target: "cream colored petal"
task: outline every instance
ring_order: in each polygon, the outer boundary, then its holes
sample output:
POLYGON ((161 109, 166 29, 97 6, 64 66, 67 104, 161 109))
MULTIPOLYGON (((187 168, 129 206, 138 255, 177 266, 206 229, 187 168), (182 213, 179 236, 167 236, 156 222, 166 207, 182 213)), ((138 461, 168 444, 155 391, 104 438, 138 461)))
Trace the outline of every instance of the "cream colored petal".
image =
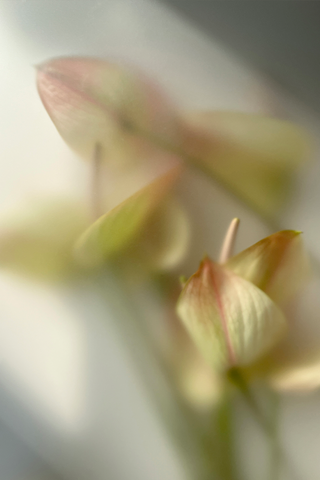
POLYGON ((189 135, 186 143, 193 156, 206 164, 212 172, 234 191, 250 202, 254 204, 267 215, 275 215, 285 199, 291 184, 292 174, 308 155, 310 148, 310 140, 303 130, 288 122, 255 114, 223 111, 192 112, 186 116, 187 125, 193 130, 194 136, 189 135))
POLYGON ((201 264, 199 270, 189 280, 183 290, 177 305, 177 313, 205 358, 218 370, 224 370, 233 366, 244 366, 250 364, 271 349, 280 339, 285 330, 286 322, 282 313, 269 297, 251 283, 236 275, 228 269, 213 262, 206 258, 201 264))
POLYGON ((175 143, 179 138, 179 122, 168 101, 159 89, 132 68, 118 65, 114 63, 92 58, 68 57, 54 59, 42 64, 38 68, 37 83, 40 96, 46 109, 60 134, 69 146, 85 158, 92 159, 96 144, 100 144, 103 160, 114 166, 125 165, 132 161, 139 162, 139 158, 151 154, 155 146, 144 137, 155 137, 163 141, 175 143))
POLYGON ((197 359, 193 358, 191 362, 190 359, 186 359, 185 364, 181 368, 177 380, 180 390, 184 397, 192 406, 200 411, 206 411, 212 408, 221 398, 223 394, 223 381, 220 375, 216 372, 202 359, 197 359))
POLYGON ((319 320, 320 316, 320 280, 315 278, 310 282, 308 282, 302 290, 296 295, 290 301, 285 309, 285 315, 288 321, 288 329, 286 335, 267 356, 255 365, 251 374, 271 378, 278 378, 295 377, 295 372, 303 372, 308 370, 309 366, 313 372, 316 369, 315 365, 319 364, 320 360, 320 324, 319 320))
POLYGON ((75 240, 88 224, 88 219, 81 204, 65 201, 44 201, 41 199, 26 206, 19 214, 3 223, 0 230, 0 267, 8 269, 36 278, 46 280, 60 280, 76 274, 78 270, 73 258, 73 245, 75 240))
POLYGON ((157 179, 131 196, 101 217, 95 222, 84 232, 76 243, 75 252, 75 256, 82 265, 91 266, 97 266, 102 263, 107 259, 117 254, 124 248, 128 246, 134 241, 141 231, 152 213, 173 184, 180 172, 180 168, 175 168, 165 175, 157 179))
POLYGON ((320 388, 320 357, 317 361, 307 364, 281 370, 269 376, 269 382, 272 387, 277 390, 283 392, 309 393, 311 391, 320 388))
POLYGON ((262 290, 276 302, 284 302, 298 291, 298 290, 307 279, 310 272, 307 257, 302 240, 301 232, 290 230, 283 230, 267 237, 230 259, 226 264, 233 272, 251 282, 262 290))

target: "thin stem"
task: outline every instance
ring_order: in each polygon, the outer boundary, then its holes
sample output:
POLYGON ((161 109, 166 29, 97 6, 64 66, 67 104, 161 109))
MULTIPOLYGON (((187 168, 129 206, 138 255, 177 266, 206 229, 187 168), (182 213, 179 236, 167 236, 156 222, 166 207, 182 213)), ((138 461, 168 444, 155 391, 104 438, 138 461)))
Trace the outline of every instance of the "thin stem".
POLYGON ((95 221, 103 212, 102 211, 101 186, 101 180, 102 152, 102 148, 100 143, 96 143, 94 150, 92 165, 91 190, 91 204, 92 216, 95 221))
POLYGON ((268 439, 272 450, 273 461, 275 462, 273 475, 274 473, 278 476, 269 477, 273 480, 277 480, 279 477, 281 468, 284 464, 290 472, 290 479, 298 479, 297 475, 279 442, 277 432, 274 424, 269 422, 262 411, 240 370, 237 368, 232 368, 228 374, 230 380, 239 390, 243 396, 251 410, 257 422, 268 439))
POLYGON ((223 397, 212 413, 213 419, 211 429, 211 436, 213 437, 214 447, 214 451, 216 452, 217 460, 218 470, 222 478, 226 480, 234 480, 238 478, 238 472, 236 468, 235 461, 233 437, 234 429, 234 424, 232 416, 232 407, 229 389, 226 388, 223 397))
POLYGON ((279 478, 281 471, 281 460, 279 444, 279 421, 280 403, 280 399, 278 395, 274 392, 270 392, 272 397, 272 414, 271 419, 272 437, 270 457, 270 472, 269 476, 270 480, 273 480, 279 478))
POLYGON ((232 256, 234 249, 236 238, 237 233, 239 226, 240 221, 238 218, 234 218, 231 222, 227 231, 222 247, 219 259, 219 263, 222 264, 224 263, 232 256))
POLYGON ((229 371, 228 376, 230 380, 239 390, 246 401, 252 412, 257 422, 268 438, 272 437, 273 431, 271 426, 262 413, 258 404, 240 370, 236 368, 233 368, 229 371))

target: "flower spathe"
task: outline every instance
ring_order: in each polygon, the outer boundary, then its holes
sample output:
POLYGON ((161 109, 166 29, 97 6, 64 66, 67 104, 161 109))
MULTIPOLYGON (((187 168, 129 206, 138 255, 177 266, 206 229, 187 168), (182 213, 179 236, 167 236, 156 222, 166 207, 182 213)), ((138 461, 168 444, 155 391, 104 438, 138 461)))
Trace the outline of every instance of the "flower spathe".
POLYGON ((37 85, 41 99, 49 115, 61 136, 70 147, 85 159, 93 160, 98 145, 102 162, 114 170, 124 171, 128 166, 153 161, 160 153, 171 163, 180 160, 187 166, 205 171, 267 217, 275 217, 290 190, 292 177, 307 156, 309 150, 310 140, 302 129, 287 122, 254 114, 227 111, 221 112, 208 111, 185 114, 176 110, 162 90, 134 67, 95 58, 81 57, 52 58, 38 66, 37 85))
POLYGON ((86 208, 78 201, 44 200, 28 207, 28 214, 22 215, 23 211, 16 221, 4 223, 0 233, 0 267, 19 272, 36 279, 57 281, 77 277, 103 265, 112 258, 122 255, 134 245, 135 249, 130 252, 132 256, 141 257, 141 250, 151 252, 146 260, 146 267, 158 271, 167 270, 175 266, 186 253, 188 247, 190 232, 188 219, 182 207, 168 195, 178 177, 180 168, 176 167, 159 176, 116 206, 102 215, 93 223, 86 208), (155 221, 159 225, 156 231, 157 243, 152 236, 155 221), (177 208, 170 208, 173 204, 177 208))
POLYGON ((285 331, 286 321, 281 311, 269 297, 253 284, 235 274, 229 269, 214 262, 207 257, 201 262, 199 269, 189 280, 185 286, 178 302, 177 311, 188 330, 205 357, 216 369, 223 371, 236 366, 245 366, 253 362, 275 345, 285 331))
POLYGON ((285 337, 286 329, 290 327, 283 312, 274 299, 281 303, 282 297, 286 299, 295 291, 299 282, 305 279, 308 268, 299 232, 291 231, 282 231, 270 236, 230 259, 222 265, 212 261, 207 256, 201 263, 199 269, 188 281, 184 287, 177 305, 177 313, 205 358, 209 361, 215 369, 222 372, 234 367, 248 367, 272 352, 273 348, 285 337), (285 287, 281 293, 281 281, 285 287))
POLYGON ((138 163, 142 157, 152 155, 155 149, 147 139, 136 133, 141 131, 147 136, 155 136, 165 142, 177 142, 180 137, 180 125, 176 115, 165 95, 144 75, 132 68, 95 58, 83 57, 67 57, 53 59, 38 65, 37 82, 39 94, 46 109, 57 129, 67 144, 83 158, 91 160, 97 143, 100 147, 102 160, 116 168, 126 166, 131 162, 138 163))

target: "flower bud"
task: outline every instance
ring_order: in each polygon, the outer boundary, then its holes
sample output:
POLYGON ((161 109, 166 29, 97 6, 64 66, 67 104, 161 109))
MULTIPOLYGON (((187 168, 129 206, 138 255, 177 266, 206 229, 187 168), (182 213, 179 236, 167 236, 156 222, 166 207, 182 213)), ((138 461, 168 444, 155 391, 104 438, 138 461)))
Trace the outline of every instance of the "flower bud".
POLYGON ((222 371, 237 366, 245 366, 253 362, 266 353, 279 341, 286 328, 286 321, 281 311, 269 297, 261 290, 251 283, 237 275, 227 268, 212 261, 206 257, 200 265, 199 269, 188 281, 183 289, 177 305, 177 313, 205 358, 218 370, 222 371))

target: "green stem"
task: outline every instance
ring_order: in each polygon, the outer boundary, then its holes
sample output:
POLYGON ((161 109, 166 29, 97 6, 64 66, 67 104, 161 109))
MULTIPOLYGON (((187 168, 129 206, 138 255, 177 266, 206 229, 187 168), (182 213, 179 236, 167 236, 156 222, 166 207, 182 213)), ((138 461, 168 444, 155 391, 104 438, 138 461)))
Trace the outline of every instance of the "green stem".
POLYGON ((269 476, 270 480, 276 479, 280 477, 281 469, 281 458, 279 444, 279 423, 280 403, 280 399, 278 395, 274 392, 270 392, 271 396, 272 412, 271 419, 272 437, 270 457, 270 472, 269 476))
POLYGON ((148 328, 145 319, 126 284, 124 279, 119 279, 117 272, 112 271, 112 280, 103 274, 97 278, 97 284, 104 300, 114 313, 116 324, 124 341, 128 344, 128 349, 134 360, 139 366, 139 370, 161 417, 187 462, 187 469, 193 478, 200 480, 234 480, 234 479, 222 477, 217 469, 216 458, 216 453, 205 432, 199 417, 187 404, 177 388, 175 380, 163 357, 158 345, 148 328))
POLYGON ((269 422, 266 418, 241 372, 238 368, 232 368, 228 374, 230 381, 238 388, 254 416, 257 422, 268 439, 270 443, 273 464, 271 474, 277 476, 271 476, 272 480, 278 480, 282 466, 286 466, 287 470, 290 470, 290 477, 292 480, 298 478, 282 447, 279 442, 277 428, 273 422, 269 422))
POLYGON ((234 441, 233 430, 234 426, 230 393, 228 389, 226 389, 224 397, 220 402, 213 413, 212 431, 211 433, 214 439, 214 449, 216 453, 219 473, 224 480, 234 480, 238 479, 235 463, 234 441))
POLYGON ((241 393, 254 416, 257 422, 267 437, 271 438, 273 435, 273 431, 272 427, 266 419, 259 406, 248 385, 240 370, 236 368, 233 368, 229 371, 228 376, 231 382, 238 388, 241 393))

